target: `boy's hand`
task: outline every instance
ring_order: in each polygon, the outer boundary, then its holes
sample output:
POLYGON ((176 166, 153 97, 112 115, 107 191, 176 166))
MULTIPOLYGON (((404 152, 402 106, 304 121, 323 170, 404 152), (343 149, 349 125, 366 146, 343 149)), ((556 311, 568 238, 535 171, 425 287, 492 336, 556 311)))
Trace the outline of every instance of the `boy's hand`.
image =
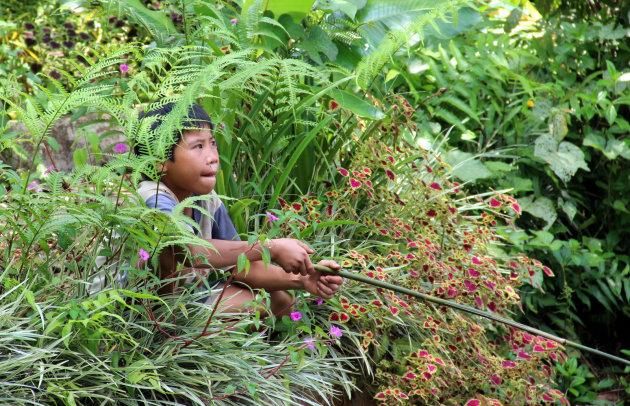
POLYGON ((304 276, 312 274, 316 272, 310 259, 309 255, 314 251, 304 243, 296 239, 284 238, 270 240, 267 246, 270 252, 271 259, 286 271, 295 274, 300 274, 304 276))
MULTIPOLYGON (((319 271, 315 270, 313 274, 309 274, 304 281, 304 289, 309 292, 324 299, 330 299, 336 294, 339 288, 343 283, 344 279, 340 276, 334 275, 323 274, 319 271)), ((334 270, 338 270, 342 267, 333 260, 323 260, 318 262, 318 265, 325 266, 334 270)))

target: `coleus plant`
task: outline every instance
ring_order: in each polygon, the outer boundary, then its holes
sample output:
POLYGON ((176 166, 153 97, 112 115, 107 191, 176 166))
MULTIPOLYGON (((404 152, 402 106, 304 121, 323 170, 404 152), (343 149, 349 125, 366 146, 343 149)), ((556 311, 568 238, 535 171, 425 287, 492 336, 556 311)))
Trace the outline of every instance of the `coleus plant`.
MULTIPOLYGON (((463 187, 449 178, 450 169, 439 157, 409 143, 399 142, 395 148, 388 145, 382 139, 375 137, 355 141, 347 151, 349 164, 338 168, 337 188, 328 183, 319 196, 309 196, 291 204, 281 199, 284 223, 280 226, 286 234, 309 235, 325 229, 343 240, 337 248, 346 251, 340 257, 344 267, 369 277, 508 317, 520 304, 519 285, 540 272, 552 276, 551 270, 538 261, 525 256, 509 257, 500 249, 501 241, 495 229, 510 223, 511 216, 520 214, 520 207, 513 197, 494 191, 484 195, 466 196, 463 187)), ((510 404, 567 403, 562 393, 554 388, 553 362, 565 358, 558 343, 447 308, 377 288, 366 288, 350 281, 325 315, 332 324, 340 324, 355 334, 344 336, 346 351, 352 351, 361 358, 368 358, 377 388, 373 395, 380 405, 429 403, 460 404, 510 404)), ((324 312, 322 307, 313 312, 324 312)))

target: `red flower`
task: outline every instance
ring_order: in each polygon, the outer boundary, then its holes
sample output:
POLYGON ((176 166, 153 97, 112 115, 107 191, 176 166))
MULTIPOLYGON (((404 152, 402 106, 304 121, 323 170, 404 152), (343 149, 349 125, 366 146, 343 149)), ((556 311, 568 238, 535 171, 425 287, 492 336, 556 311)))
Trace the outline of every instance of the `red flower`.
POLYGON ((521 351, 518 353, 518 357, 520 358, 527 359, 531 359, 532 357, 523 351, 521 351))
POLYGON ((338 103, 333 100, 331 100, 330 103, 330 110, 334 111, 335 110, 339 107, 339 103, 338 103))
POLYGON ((435 210, 434 209, 430 209, 427 213, 427 216, 430 217, 435 217, 437 214, 435 210))
POLYGON ((345 177, 348 176, 349 173, 348 170, 347 170, 343 168, 337 168, 337 170, 341 175, 345 177))
POLYGON ((438 184, 434 182, 430 184, 430 186, 431 188, 439 191, 442 190, 442 187, 438 184))
POLYGON ((395 176, 393 172, 391 170, 387 169, 386 172, 387 176, 391 179, 390 180, 394 181, 395 180, 395 176))
POLYGON ((489 202, 490 206, 495 208, 501 206, 502 203, 494 198, 491 198, 489 202))

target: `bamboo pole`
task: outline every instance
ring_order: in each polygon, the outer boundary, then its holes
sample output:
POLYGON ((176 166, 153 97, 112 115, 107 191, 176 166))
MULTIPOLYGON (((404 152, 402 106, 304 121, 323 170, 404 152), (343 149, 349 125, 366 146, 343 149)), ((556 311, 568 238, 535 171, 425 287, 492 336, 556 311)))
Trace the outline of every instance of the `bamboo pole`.
POLYGON ((538 335, 554 341, 565 346, 569 346, 601 356, 624 364, 630 367, 630 361, 566 339, 500 316, 449 300, 439 298, 422 293, 406 288, 377 280, 361 275, 341 270, 335 271, 327 267, 319 265, 314 265, 316 269, 324 273, 338 275, 345 278, 365 283, 392 291, 411 296, 419 299, 453 308, 476 315, 538 335))

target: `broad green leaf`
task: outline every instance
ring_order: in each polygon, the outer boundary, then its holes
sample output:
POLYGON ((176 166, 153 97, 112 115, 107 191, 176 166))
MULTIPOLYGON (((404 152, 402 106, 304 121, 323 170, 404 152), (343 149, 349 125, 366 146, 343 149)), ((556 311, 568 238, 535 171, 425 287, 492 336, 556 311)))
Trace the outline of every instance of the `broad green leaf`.
POLYGON ((485 161, 484 164, 491 172, 495 173, 506 172, 510 172, 516 169, 515 168, 514 166, 504 162, 500 161, 485 161))
POLYGON ((557 140, 549 134, 543 134, 535 140, 535 144, 534 155, 544 160, 558 177, 566 183, 574 176, 578 169, 582 168, 586 171, 590 171, 584 159, 584 153, 580 148, 569 142, 562 142, 558 145, 557 140))
POLYGON ((324 64, 319 54, 321 53, 325 55, 330 61, 334 61, 336 59, 338 52, 338 48, 331 39, 321 28, 314 26, 311 29, 308 39, 301 44, 302 48, 307 52, 309 56, 319 64, 324 64))
MULTIPOLYGON (((316 0, 263 0, 263 10, 267 10, 273 12, 275 18, 277 19, 282 15, 287 14, 291 16, 296 23, 300 23, 313 6, 316 0)), ((242 16, 246 13, 248 8, 254 3, 254 0, 245 0, 242 9, 242 16)))
POLYGON ((547 223, 542 230, 548 230, 557 218, 556 209, 552 201, 548 198, 543 196, 536 198, 532 195, 517 199, 520 205, 522 210, 531 214, 536 217, 543 219, 547 223))
MULTIPOLYGON (((147 30, 155 40, 159 47, 167 47, 169 40, 172 40, 172 36, 176 35, 178 32, 174 25, 172 20, 164 12, 155 10, 150 10, 139 0, 110 0, 105 2, 110 6, 117 7, 119 16, 125 19, 128 19, 138 24, 147 30)), ((109 13, 113 11, 109 6, 108 8, 109 13)))
POLYGON ((457 150, 452 150, 447 153, 444 160, 453 167, 453 174, 463 181, 467 182, 474 181, 477 179, 486 178, 492 176, 492 174, 484 164, 478 160, 478 159, 475 155, 457 150))
POLYGON ((561 112, 553 115, 550 131, 552 133, 555 140, 560 141, 565 137, 568 132, 568 128, 565 116, 561 112))
POLYGON ((87 155, 88 157, 87 151, 83 148, 77 148, 73 153, 73 160, 75 167, 80 167, 86 164, 87 162, 87 155))
POLYGON ((348 110, 360 117, 364 118, 368 118, 376 120, 384 118, 386 116, 382 111, 366 101, 361 99, 353 94, 343 90, 333 89, 328 92, 331 98, 343 108, 348 110))
POLYGON ((46 138, 46 143, 52 147, 54 151, 58 153, 59 151, 59 145, 57 141, 54 137, 48 136, 46 138))
POLYGON ((349 18, 354 19, 356 14, 358 10, 365 6, 367 0, 325 0, 317 2, 317 9, 324 10, 330 10, 331 12, 335 12, 340 11, 347 15, 349 18))
POLYGON ((510 33, 519 23, 522 16, 523 11, 520 7, 516 7, 512 9, 512 10, 505 21, 504 26, 504 32, 506 33, 510 33))

